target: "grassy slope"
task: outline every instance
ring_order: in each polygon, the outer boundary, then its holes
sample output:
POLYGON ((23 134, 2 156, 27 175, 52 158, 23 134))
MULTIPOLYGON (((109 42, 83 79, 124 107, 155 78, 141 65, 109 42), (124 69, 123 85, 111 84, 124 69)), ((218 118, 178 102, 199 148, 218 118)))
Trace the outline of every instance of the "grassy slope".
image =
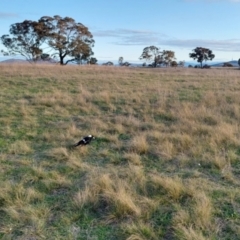
POLYGON ((162 69, 134 69, 107 67, 78 67, 1 65, 0 72, 0 150, 0 239, 126 239, 130 240, 153 239, 181 239, 191 240, 214 239, 238 239, 240 235, 240 132, 239 128, 240 116, 240 72, 236 70, 162 69), (96 135, 97 139, 89 146, 72 150, 70 146, 86 134, 96 135))

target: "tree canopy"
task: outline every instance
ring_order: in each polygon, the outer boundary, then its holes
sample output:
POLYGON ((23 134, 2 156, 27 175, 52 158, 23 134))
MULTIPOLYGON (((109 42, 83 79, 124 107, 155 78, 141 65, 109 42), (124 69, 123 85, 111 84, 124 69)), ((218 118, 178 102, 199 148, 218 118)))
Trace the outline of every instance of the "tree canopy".
POLYGON ((120 66, 123 64, 124 59, 121 55, 121 57, 119 57, 118 62, 120 66))
POLYGON ((92 48, 94 46, 94 42, 93 37, 87 27, 80 23, 76 23, 74 19, 67 17, 63 18, 58 16, 51 17, 45 16, 40 18, 39 22, 43 27, 44 33, 46 37, 46 44, 55 52, 51 55, 58 57, 61 65, 66 64, 69 62, 77 62, 83 60, 89 60, 90 56, 93 55, 92 48), (65 57, 71 57, 64 62, 65 57))
POLYGON ((93 55, 92 48, 94 44, 93 36, 86 26, 80 23, 76 23, 74 19, 67 17, 63 18, 59 16, 49 17, 50 16, 45 16, 36 21, 25 20, 24 22, 12 24, 9 31, 11 35, 3 35, 1 38, 3 45, 6 47, 7 51, 2 51, 6 54, 12 55, 13 54, 20 54, 30 61, 34 61, 39 58, 42 54, 46 54, 50 53, 51 57, 57 58, 62 66, 70 62, 76 62, 80 63, 83 61, 89 61, 91 56, 93 55), (43 49, 47 49, 48 53, 44 53, 43 49))
POLYGON ((170 50, 164 50, 161 52, 160 53, 160 49, 154 46, 144 47, 142 55, 140 57, 141 61, 143 59, 147 61, 151 61, 152 62, 151 65, 153 67, 157 67, 157 65, 161 65, 170 66, 172 61, 176 60, 175 56, 175 52, 170 50))
POLYGON ((145 59, 147 61, 153 61, 153 66, 156 67, 159 62, 161 57, 160 54, 161 54, 160 49, 155 46, 148 46, 150 47, 145 47, 143 50, 143 52, 140 57, 139 59, 145 59))
POLYGON ((197 59, 197 62, 199 62, 201 66, 202 69, 202 65, 203 61, 212 60, 215 56, 212 52, 212 50, 205 48, 201 47, 197 47, 191 51, 194 51, 188 55, 190 56, 188 57, 195 59, 193 60, 197 59))
POLYGON ((161 63, 162 63, 166 66, 170 66, 172 62, 176 59, 175 56, 175 52, 170 50, 163 50, 162 54, 160 55, 161 57, 161 63))
POLYGON ((87 63, 91 65, 96 65, 98 60, 96 58, 92 57, 88 60, 88 62, 87 63))
POLYGON ((41 24, 35 21, 25 20, 24 22, 12 24, 9 31, 11 35, 3 35, 1 36, 1 40, 4 46, 6 47, 7 51, 2 50, 1 52, 5 55, 14 55, 19 54, 26 58, 26 60, 31 61, 36 61, 42 53, 42 49, 40 47, 44 41, 46 37, 41 34, 40 35, 41 24))

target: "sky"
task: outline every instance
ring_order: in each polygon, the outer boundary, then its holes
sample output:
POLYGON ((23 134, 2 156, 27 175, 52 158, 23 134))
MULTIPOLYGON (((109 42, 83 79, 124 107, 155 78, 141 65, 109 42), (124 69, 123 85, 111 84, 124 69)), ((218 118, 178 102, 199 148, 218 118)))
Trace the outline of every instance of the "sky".
MULTIPOLYGON (((140 62, 139 58, 142 53, 144 48, 153 45, 163 50, 173 50, 178 61, 184 60, 191 61, 189 54, 195 47, 203 47, 211 49, 215 55, 214 62, 237 60, 240 58, 240 0, 97 0, 93 1, 83 0, 7 0, 0 0, 0 35, 9 34, 9 25, 26 20, 37 20, 44 16, 51 16, 58 15, 62 17, 70 17, 86 26, 92 34, 96 44, 93 48, 94 55, 98 60, 98 62, 111 61, 117 61, 119 57, 123 57, 124 61, 133 62, 140 62)), ((0 50, 5 48, 0 42, 0 50)))

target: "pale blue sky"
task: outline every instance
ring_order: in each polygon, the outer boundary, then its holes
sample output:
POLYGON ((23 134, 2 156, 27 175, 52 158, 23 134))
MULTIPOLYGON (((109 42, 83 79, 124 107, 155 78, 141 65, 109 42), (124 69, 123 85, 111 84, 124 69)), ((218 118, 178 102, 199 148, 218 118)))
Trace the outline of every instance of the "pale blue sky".
MULTIPOLYGON (((174 50, 178 61, 181 60, 189 61, 189 53, 196 47, 203 47, 210 48, 216 56, 214 61, 226 61, 240 58, 240 0, 131 0, 55 0, 0 0, 0 36, 9 33, 9 26, 14 23, 23 21, 27 19, 32 20, 37 20, 43 16, 50 16, 59 15, 63 17, 69 16, 88 27, 95 39, 94 55, 99 61, 116 60, 122 55, 125 61, 134 62, 138 61, 144 47, 154 45, 158 47, 162 50, 174 50)), ((0 49, 4 48, 0 43, 0 49)))

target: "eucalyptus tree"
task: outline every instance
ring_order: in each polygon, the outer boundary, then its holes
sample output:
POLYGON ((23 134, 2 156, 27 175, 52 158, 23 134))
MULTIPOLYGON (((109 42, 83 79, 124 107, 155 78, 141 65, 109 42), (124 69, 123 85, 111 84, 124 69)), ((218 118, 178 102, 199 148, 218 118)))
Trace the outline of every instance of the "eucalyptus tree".
POLYGON ((45 42, 53 53, 52 52, 52 56, 58 57, 60 64, 64 65, 70 62, 77 62, 83 60, 88 60, 93 53, 92 48, 94 44, 93 36, 86 26, 81 23, 77 23, 73 18, 67 17, 63 18, 57 15, 53 17, 45 16, 40 18, 39 23, 41 26, 46 38, 45 42), (68 59, 65 61, 66 57, 68 59))
POLYGON ((161 63, 161 54, 160 49, 155 46, 149 46, 144 48, 142 53, 139 59, 141 60, 152 61, 152 66, 156 67, 157 65, 157 64, 161 63))
POLYGON ((175 54, 175 52, 170 50, 163 50, 162 54, 161 52, 161 57, 162 63, 166 66, 170 66, 172 62, 176 59, 175 54))
POLYGON ((92 48, 94 44, 93 36, 86 26, 81 23, 77 23, 74 19, 67 17, 54 16, 54 17, 45 16, 36 21, 26 20, 22 22, 13 24, 10 27, 10 35, 8 34, 1 36, 1 40, 6 49, 1 51, 5 55, 10 55, 19 54, 25 57, 28 61, 32 62, 41 58, 41 56, 50 56, 58 59, 60 64, 64 65, 70 62, 76 62, 89 61, 92 55, 93 55, 92 48))
POLYGON ((215 56, 212 52, 212 50, 205 48, 201 47, 197 47, 191 51, 194 51, 188 55, 190 56, 188 57, 195 59, 193 60, 197 59, 197 62, 199 62, 202 69, 203 64, 202 66, 203 61, 212 60, 215 56))
POLYGON ((123 64, 124 59, 121 55, 121 57, 119 57, 118 62, 120 66, 123 64))

